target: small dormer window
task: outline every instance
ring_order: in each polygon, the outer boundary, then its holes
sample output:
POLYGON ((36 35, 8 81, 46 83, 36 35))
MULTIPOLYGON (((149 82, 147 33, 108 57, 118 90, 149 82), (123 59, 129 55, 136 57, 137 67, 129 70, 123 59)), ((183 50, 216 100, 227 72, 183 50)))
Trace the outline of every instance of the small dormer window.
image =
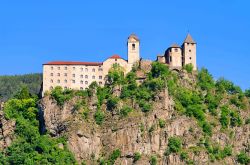
POLYGON ((132 44, 132 50, 135 50, 135 44, 132 44))
POLYGON ((178 48, 175 48, 175 52, 178 52, 178 48))

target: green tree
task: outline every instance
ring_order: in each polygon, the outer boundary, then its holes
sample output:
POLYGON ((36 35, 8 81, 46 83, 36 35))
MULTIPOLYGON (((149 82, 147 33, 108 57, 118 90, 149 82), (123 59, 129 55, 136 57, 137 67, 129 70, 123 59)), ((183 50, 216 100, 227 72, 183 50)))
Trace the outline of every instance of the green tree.
POLYGON ((215 84, 212 76, 208 71, 207 69, 203 68, 198 72, 198 84, 202 90, 212 90, 210 89, 214 88, 215 84))

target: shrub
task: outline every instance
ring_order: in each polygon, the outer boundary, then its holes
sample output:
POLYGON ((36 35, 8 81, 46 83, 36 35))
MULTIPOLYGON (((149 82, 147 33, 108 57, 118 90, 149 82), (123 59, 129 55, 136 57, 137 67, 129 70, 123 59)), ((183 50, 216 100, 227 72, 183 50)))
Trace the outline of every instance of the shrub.
POLYGON ((101 125, 103 122, 104 121, 105 115, 102 111, 98 110, 97 110, 94 116, 96 123, 96 124, 101 125))
POLYGON ((227 106, 223 106, 222 108, 221 106, 221 113, 220 122, 222 126, 222 128, 228 128, 229 122, 229 115, 230 111, 227 106))
POLYGON ((112 111, 113 110, 117 107, 119 100, 119 98, 117 97, 112 97, 114 96, 110 97, 107 101, 107 106, 108 110, 112 111))
POLYGON ((237 161, 242 164, 245 164, 246 165, 250 163, 250 157, 245 153, 243 152, 239 152, 241 153, 237 155, 237 161))
POLYGON ((113 151, 109 158, 109 161, 112 163, 110 164, 114 164, 117 159, 121 156, 121 151, 118 149, 117 149, 113 151))
POLYGON ((193 69, 193 65, 192 64, 188 64, 184 66, 184 68, 188 73, 192 73, 193 69))
POLYGON ((204 133, 210 136, 212 135, 212 126, 207 122, 204 121, 200 124, 202 125, 202 129, 204 133))
POLYGON ((234 110, 233 109, 230 113, 230 124, 232 127, 239 126, 242 124, 242 120, 238 112, 234 110))
POLYGON ((138 152, 137 151, 134 155, 134 160, 132 161, 136 162, 141 159, 141 154, 138 152))
POLYGON ((66 101, 70 100, 73 96, 73 91, 71 90, 65 90, 63 91, 62 87, 56 86, 58 87, 56 87, 52 90, 51 95, 57 102, 57 103, 59 106, 63 106, 65 102, 66 101))
POLYGON ((153 62, 152 65, 151 74, 153 78, 163 77, 167 77, 170 73, 168 66, 165 65, 161 63, 157 62, 153 62))
POLYGON ((120 115, 123 117, 129 116, 128 115, 129 113, 133 111, 133 109, 132 108, 128 106, 124 106, 120 111, 120 115))
POLYGON ((139 105, 141 108, 142 112, 148 112, 152 109, 152 105, 149 103, 142 100, 143 101, 140 101, 139 105))
POLYGON ((159 124, 160 128, 164 128, 166 124, 166 121, 162 119, 159 119, 159 124))
POLYGON ((182 142, 180 138, 176 137, 170 137, 168 140, 168 151, 171 153, 177 153, 181 150, 182 144, 182 142))
POLYGON ((157 157, 155 156, 151 156, 150 161, 150 165, 157 165, 157 157))
POLYGON ((222 152, 222 158, 224 158, 228 156, 231 156, 232 154, 232 147, 228 145, 226 146, 225 146, 222 152))
POLYGON ((188 160, 188 153, 186 152, 181 152, 180 156, 181 160, 186 161, 184 160, 188 160))

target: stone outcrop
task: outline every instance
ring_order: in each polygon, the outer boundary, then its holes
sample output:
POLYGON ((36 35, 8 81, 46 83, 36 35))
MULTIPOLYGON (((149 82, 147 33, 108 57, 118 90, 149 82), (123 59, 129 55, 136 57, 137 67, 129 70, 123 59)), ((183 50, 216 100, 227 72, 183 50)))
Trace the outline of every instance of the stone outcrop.
POLYGON ((2 103, 0 110, 0 150, 2 150, 6 148, 10 145, 14 138, 14 131, 16 122, 12 120, 9 120, 4 117, 3 109, 3 105, 2 103))
MULTIPOLYGON (((189 150, 193 148, 193 152, 188 157, 196 164, 207 164, 209 161, 209 155, 205 149, 197 149, 197 146, 203 137, 203 133, 197 122, 192 118, 180 115, 174 110, 174 101, 169 95, 167 89, 155 96, 152 104, 154 110, 146 114, 139 110, 135 110, 132 115, 125 118, 120 118, 115 114, 107 112, 105 122, 99 127, 94 120, 94 114, 97 109, 97 99, 94 92, 93 96, 87 101, 90 112, 88 119, 83 119, 80 112, 74 112, 74 104, 82 98, 74 98, 67 102, 61 107, 56 104, 55 100, 48 96, 44 97, 40 103, 40 109, 43 115, 46 129, 51 135, 56 136, 66 135, 68 138, 67 144, 69 149, 73 152, 78 162, 85 162, 88 164, 97 164, 97 160, 102 157, 109 155, 116 149, 120 149, 121 153, 121 157, 116 162, 116 164, 133 165, 131 164, 144 165, 149 165, 151 155, 157 155, 157 161, 159 165, 186 164, 181 158, 179 154, 172 154, 165 156, 166 149, 168 148, 168 138, 175 136, 182 138, 182 146, 184 150, 189 150), (139 161, 133 162, 133 157, 136 152, 142 153, 142 157, 139 161), (160 118, 166 121, 165 127, 160 127, 159 122, 160 118)), ((232 145, 235 147, 237 152, 247 148, 249 144, 249 137, 250 135, 249 124, 235 129, 234 142, 232 145)), ((227 133, 222 133, 216 128, 211 138, 213 142, 220 144, 222 147, 232 142, 227 133)), ((235 160, 232 156, 222 160, 228 164, 234 164, 235 160)), ((220 164, 224 162, 216 162, 213 164, 220 164)), ((100 108, 105 110, 105 106, 100 108)))

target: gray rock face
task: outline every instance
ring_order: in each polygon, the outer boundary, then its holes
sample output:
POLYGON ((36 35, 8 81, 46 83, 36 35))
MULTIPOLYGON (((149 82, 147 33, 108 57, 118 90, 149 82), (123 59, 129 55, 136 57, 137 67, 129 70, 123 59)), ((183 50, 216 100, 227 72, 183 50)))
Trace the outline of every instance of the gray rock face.
POLYGON ((12 120, 7 120, 4 116, 3 109, 3 105, 1 105, 0 112, 0 150, 2 150, 6 148, 11 145, 11 141, 12 142, 14 138, 14 134, 15 126, 16 122, 12 120))
MULTIPOLYGON (((179 154, 172 154, 168 156, 163 155, 168 147, 168 140, 170 137, 177 136, 182 138, 182 145, 184 150, 186 149, 195 148, 203 136, 203 132, 194 119, 179 115, 174 110, 174 103, 172 99, 168 94, 168 89, 158 94, 158 95, 153 103, 152 101, 153 111, 146 114, 138 110, 132 115, 125 118, 120 118, 113 115, 109 112, 106 113, 106 121, 100 126, 96 125, 93 117, 96 110, 95 105, 97 101, 95 96, 92 97, 88 103, 90 108, 90 114, 87 120, 81 118, 81 115, 71 112, 78 98, 74 98, 62 107, 58 107, 55 101, 47 96, 41 102, 41 110, 44 114, 44 119, 46 128, 52 135, 56 136, 67 135, 68 139, 67 146, 74 153, 75 157, 79 163, 84 161, 88 164, 96 164, 98 159, 104 155, 108 155, 118 148, 122 152, 121 157, 116 162, 116 164, 133 165, 131 164, 144 165, 150 165, 149 160, 152 155, 157 155, 158 157, 157 161, 159 165, 186 164, 181 159, 179 154), (136 152, 142 153, 142 158, 137 162, 133 162, 133 157, 136 152), (165 127, 160 128, 159 123, 159 119, 162 119, 166 121, 165 127)), ((249 126, 245 126, 235 130, 235 144, 233 144, 237 149, 239 151, 245 148, 243 145, 249 145, 249 140, 248 138, 250 134, 249 126)), ((189 158, 195 162, 195 164, 208 164, 209 160, 209 157, 206 150, 198 150, 189 154, 189 158)), ((211 139, 224 147, 230 140, 227 135, 220 132, 216 128, 211 139)), ((231 156, 223 160, 229 164, 234 164, 235 161, 231 156)), ((216 163, 220 164, 220 162, 214 162, 216 163)))

